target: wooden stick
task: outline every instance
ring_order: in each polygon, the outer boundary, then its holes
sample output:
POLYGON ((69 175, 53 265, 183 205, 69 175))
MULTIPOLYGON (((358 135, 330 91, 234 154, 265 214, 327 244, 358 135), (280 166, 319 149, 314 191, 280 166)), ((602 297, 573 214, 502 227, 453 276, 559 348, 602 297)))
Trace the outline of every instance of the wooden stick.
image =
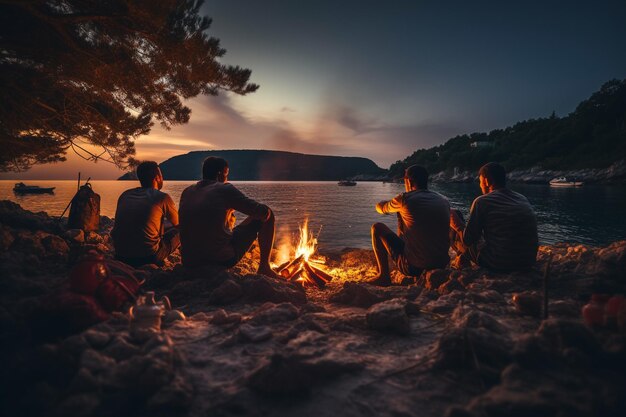
POLYGON ((553 257, 553 253, 550 253, 544 272, 543 281, 543 316, 544 320, 548 319, 549 315, 548 304, 549 300, 549 296, 548 287, 551 265, 553 257))
POLYGON ((78 173, 78 177, 77 192, 78 192, 80 188, 81 172, 78 173))
POLYGON ((301 265, 303 258, 303 254, 292 261, 284 268, 280 271, 280 275, 281 275, 286 278, 290 278, 301 266, 301 265))
POLYGON ((306 272, 306 275, 312 283, 316 285, 320 288, 321 288, 325 287, 326 283, 326 281, 322 278, 316 274, 316 270, 315 272, 312 267, 306 262, 305 261, 303 265, 306 272))
POLYGON ((314 272, 323 279, 327 282, 328 282, 332 281, 334 277, 330 275, 324 271, 312 265, 309 265, 314 272))
POLYGON ((289 277, 285 277, 290 281, 295 281, 301 276, 304 271, 304 269, 303 268, 299 268, 297 271, 290 276, 289 277))
POLYGON ((275 270, 278 273, 280 273, 283 269, 289 265, 291 261, 287 261, 278 266, 275 270))

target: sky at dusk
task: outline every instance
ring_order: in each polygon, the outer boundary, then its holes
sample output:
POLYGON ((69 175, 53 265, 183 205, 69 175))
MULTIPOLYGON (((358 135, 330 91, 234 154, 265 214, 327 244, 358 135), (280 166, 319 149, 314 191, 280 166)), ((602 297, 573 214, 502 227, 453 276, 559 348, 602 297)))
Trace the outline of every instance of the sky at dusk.
MULTIPOLYGON (((553 109, 560 117, 574 110, 575 106, 611 78, 626 79, 626 1, 571 2, 565 1, 484 2, 418 1, 303 1, 207 0, 202 10, 214 20, 209 34, 219 38, 227 52, 223 62, 252 69, 251 81, 260 85, 258 92, 243 97, 227 94, 211 97, 197 97, 187 104, 193 109, 190 123, 165 132, 157 127, 136 142, 137 158, 162 161, 172 156, 194 150, 223 149, 272 149, 325 155, 366 156, 383 168, 419 149, 439 144, 456 135, 505 127, 523 119, 549 116, 553 109)), ((0 178, 75 178, 78 171, 95 179, 113 179, 122 174, 114 166, 101 162, 95 165, 68 153, 68 162, 36 167, 25 173, 1 174, 0 178)))

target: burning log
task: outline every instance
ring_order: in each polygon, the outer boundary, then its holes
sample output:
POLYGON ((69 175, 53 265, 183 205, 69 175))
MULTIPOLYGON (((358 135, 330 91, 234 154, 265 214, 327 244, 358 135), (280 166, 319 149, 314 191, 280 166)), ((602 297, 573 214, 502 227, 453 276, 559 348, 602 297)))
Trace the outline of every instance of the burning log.
POLYGON ((334 278, 311 263, 322 266, 323 263, 310 258, 314 255, 317 241, 308 231, 308 220, 304 224, 300 229, 300 239, 295 252, 295 257, 292 261, 281 264, 276 270, 278 274, 290 281, 297 281, 304 285, 315 285, 319 288, 325 287, 327 283, 334 278))
POLYGON ((313 269, 313 268, 308 262, 304 262, 303 266, 306 273, 307 278, 320 288, 326 287, 325 286, 327 282, 324 278, 323 278, 317 274, 317 271, 313 269))
POLYGON ((288 260, 281 264, 277 267, 275 269, 276 272, 279 273, 292 262, 288 260))
POLYGON ((320 269, 310 264, 309 265, 317 275, 323 279, 327 282, 329 282, 333 280, 333 277, 320 269))
POLYGON ((304 257, 304 255, 300 255, 300 256, 296 258, 287 264, 285 267, 278 271, 279 274, 288 279, 292 277, 301 267, 304 257))
POLYGON ((302 276, 305 271, 302 267, 298 269, 294 274, 286 278, 290 281, 296 281, 302 276))

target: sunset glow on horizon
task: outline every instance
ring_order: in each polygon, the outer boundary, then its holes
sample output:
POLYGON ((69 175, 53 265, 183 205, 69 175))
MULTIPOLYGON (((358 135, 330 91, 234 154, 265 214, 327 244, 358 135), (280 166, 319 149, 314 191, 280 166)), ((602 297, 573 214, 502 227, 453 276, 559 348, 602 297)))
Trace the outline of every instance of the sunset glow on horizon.
MULTIPOLYGON (((221 92, 218 96, 199 96, 187 102, 192 111, 190 123, 165 131, 156 123, 150 134, 136 140, 137 159, 161 162, 173 156, 199 150, 254 149, 279 150, 324 155, 368 157, 383 168, 412 154, 416 149, 433 147, 457 135, 503 128, 526 119, 569 114, 577 104, 609 79, 625 77, 626 57, 619 52, 626 35, 626 6, 616 1, 603 6, 532 2, 514 6, 459 2, 456 6, 414 3, 384 7, 373 1, 296 3, 207 0, 202 11, 214 20, 209 34, 218 37, 227 52, 223 61, 252 69, 251 81, 261 86, 257 92, 244 96, 221 92)), ((85 161, 69 151, 65 163, 36 166, 25 173, 0 173, 0 179, 74 179, 78 171, 97 179, 114 179, 124 173, 110 163, 85 161)))

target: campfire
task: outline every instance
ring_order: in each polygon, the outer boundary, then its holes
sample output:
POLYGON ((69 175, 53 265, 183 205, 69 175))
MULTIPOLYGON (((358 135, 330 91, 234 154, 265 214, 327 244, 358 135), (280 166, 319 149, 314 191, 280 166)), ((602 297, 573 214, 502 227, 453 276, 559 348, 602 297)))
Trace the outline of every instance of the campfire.
POLYGON ((317 244, 317 238, 313 234, 309 232, 308 223, 308 219, 305 219, 304 224, 299 229, 299 241, 295 251, 294 259, 284 263, 277 268, 277 272, 283 277, 290 281, 300 282, 303 285, 314 285, 321 289, 334 278, 322 270, 324 261, 315 257, 315 252, 317 244))

